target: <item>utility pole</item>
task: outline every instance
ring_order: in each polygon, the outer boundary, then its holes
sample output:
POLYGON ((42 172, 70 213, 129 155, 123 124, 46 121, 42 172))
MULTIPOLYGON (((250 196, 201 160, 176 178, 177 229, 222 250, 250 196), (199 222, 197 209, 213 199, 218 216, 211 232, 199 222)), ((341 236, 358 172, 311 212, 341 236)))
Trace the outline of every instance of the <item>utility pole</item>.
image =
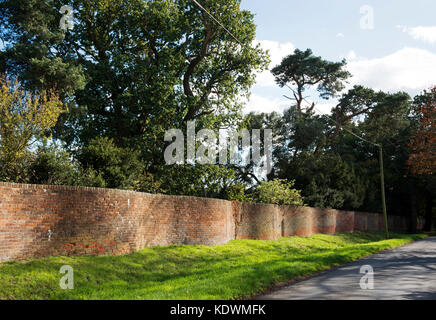
MULTIPOLYGON (((389 239, 388 221, 387 214, 385 194, 384 170, 383 165, 383 154, 382 145, 367 140, 357 135, 350 130, 345 130, 352 135, 365 142, 379 147, 380 159, 380 172, 381 180, 382 202, 383 212, 384 216, 385 226, 386 238, 389 239)), ((218 20, 207 10, 196 0, 192 0, 196 5, 213 19, 217 23, 237 42, 242 45, 238 39, 218 20)), ((327 117, 337 124, 337 121, 331 117, 327 115, 327 117)), ((319 111, 315 106, 315 105, 312 101, 312 108, 315 108, 315 110, 319 111)), ((296 94, 295 90, 288 86, 292 91, 296 94)), ((303 100, 307 101, 303 96, 303 100)), ((285 97, 289 99, 286 95, 285 97)), ((344 129, 346 128, 341 128, 344 129)))
POLYGON ((386 238, 388 239, 390 238, 389 234, 388 225, 388 221, 386 205, 385 190, 384 172, 383 157, 383 149, 381 144, 379 144, 379 151, 380 161, 379 159, 380 167, 381 189, 382 201, 382 205, 384 217, 385 226, 386 238))

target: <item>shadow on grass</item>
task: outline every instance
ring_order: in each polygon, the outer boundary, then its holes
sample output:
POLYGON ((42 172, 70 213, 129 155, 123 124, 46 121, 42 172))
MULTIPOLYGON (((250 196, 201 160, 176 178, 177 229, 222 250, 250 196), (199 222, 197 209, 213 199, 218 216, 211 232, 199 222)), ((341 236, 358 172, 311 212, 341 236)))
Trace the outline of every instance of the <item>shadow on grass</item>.
MULTIPOLYGON (((394 246, 389 241, 385 242, 381 234, 361 234, 341 234, 333 236, 319 235, 308 238, 284 238, 277 241, 264 241, 242 240, 233 241, 227 245, 214 247, 194 246, 175 246, 150 248, 125 256, 87 257, 59 257, 39 259, 23 263, 5 263, 0 265, 0 298, 38 299, 228 299, 251 296, 277 283, 312 274, 394 246), (71 265, 74 269, 75 289, 71 291, 60 290, 58 282, 60 278, 59 267, 65 264, 71 265)), ((418 239, 419 236, 398 235, 399 239, 407 240, 418 239)))

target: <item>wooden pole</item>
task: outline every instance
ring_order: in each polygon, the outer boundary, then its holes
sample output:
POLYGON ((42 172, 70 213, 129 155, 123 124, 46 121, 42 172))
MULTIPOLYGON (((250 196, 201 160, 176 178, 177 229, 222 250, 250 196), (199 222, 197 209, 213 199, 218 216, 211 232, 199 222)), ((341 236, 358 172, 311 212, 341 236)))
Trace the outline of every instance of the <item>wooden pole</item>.
POLYGON ((388 227, 388 221, 386 204, 385 189, 384 173, 383 156, 383 151, 381 143, 379 146, 379 150, 380 162, 379 160, 380 165, 380 169, 381 187, 382 205, 384 218, 386 238, 389 239, 390 237, 388 227))

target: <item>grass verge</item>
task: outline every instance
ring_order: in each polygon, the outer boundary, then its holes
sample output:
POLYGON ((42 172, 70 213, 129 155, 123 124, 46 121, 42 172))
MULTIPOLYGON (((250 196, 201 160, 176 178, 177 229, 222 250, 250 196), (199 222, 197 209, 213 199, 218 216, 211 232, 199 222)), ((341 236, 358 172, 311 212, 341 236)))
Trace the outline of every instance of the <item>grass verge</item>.
POLYGON ((249 297, 279 283, 307 276, 350 261, 384 250, 393 248, 427 237, 423 234, 413 235, 393 234, 392 239, 384 240, 382 233, 358 233, 351 234, 317 235, 308 238, 300 237, 283 238, 277 241, 236 240, 222 246, 209 247, 203 246, 170 246, 145 249, 133 254, 122 256, 80 257, 53 257, 20 262, 6 262, 0 264, 0 299, 162 299, 166 300, 179 299, 233 299, 249 297), (62 265, 71 265, 74 270, 74 290, 60 290, 59 281, 62 276, 59 272, 62 265))

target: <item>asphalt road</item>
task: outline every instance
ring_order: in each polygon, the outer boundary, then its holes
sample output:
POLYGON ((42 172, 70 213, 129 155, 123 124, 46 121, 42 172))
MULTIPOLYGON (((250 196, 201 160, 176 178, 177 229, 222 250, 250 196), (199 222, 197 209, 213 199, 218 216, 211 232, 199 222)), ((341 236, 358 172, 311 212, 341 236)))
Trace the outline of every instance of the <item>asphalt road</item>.
MULTIPOLYGON (((436 300, 436 238, 429 238, 402 247, 376 254, 371 256, 292 284, 269 294, 257 297, 256 299, 271 300, 389 300, 436 300), (361 285, 361 278, 366 275, 360 273, 362 266, 373 266, 373 289, 362 290, 361 285)), ((363 284, 367 286, 372 275, 367 273, 363 284)))

